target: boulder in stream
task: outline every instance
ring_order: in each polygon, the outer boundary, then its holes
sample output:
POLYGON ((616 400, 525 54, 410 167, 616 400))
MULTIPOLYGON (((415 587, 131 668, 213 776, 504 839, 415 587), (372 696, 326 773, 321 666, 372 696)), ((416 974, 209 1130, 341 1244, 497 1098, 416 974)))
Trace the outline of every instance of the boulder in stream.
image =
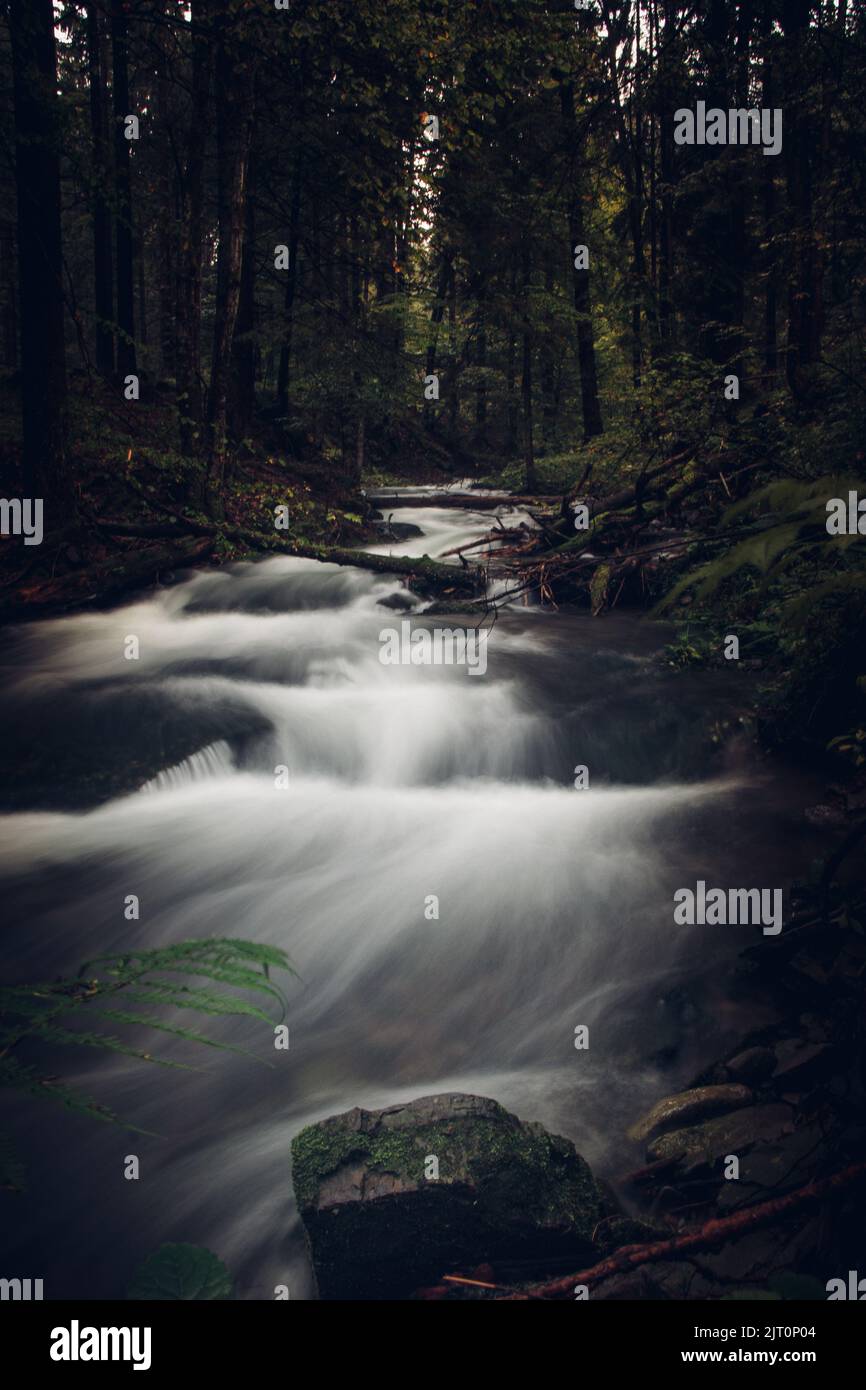
POLYGON ((540 1124, 524 1122, 490 1098, 450 1092, 375 1111, 355 1109, 308 1126, 292 1141, 293 1181, 321 1297, 328 1299, 384 1299, 401 1297, 455 1269, 498 1258, 521 1259, 548 1255, 575 1258, 575 1267, 592 1254, 591 1236, 602 1210, 601 1194, 589 1167, 567 1139, 548 1133, 540 1124))

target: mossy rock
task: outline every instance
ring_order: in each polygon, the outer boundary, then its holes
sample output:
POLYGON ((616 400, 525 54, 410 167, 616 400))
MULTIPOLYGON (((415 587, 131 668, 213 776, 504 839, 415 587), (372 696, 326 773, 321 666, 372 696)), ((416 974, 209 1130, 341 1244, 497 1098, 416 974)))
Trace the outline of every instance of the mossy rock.
POLYGON ((787 1104, 766 1104, 739 1109, 697 1125, 667 1132, 657 1137, 648 1145, 646 1153, 648 1162, 679 1158, 681 1170, 688 1171, 694 1168, 719 1164, 728 1154, 741 1155, 758 1143, 776 1141, 793 1130, 793 1111, 787 1104))
POLYGON ((602 1213, 601 1193, 588 1166, 568 1140, 548 1133, 540 1124, 523 1122, 490 1098, 448 1093, 374 1111, 355 1109, 305 1128, 292 1143, 294 1186, 322 1298, 376 1299, 401 1297, 451 1271, 491 1260, 567 1255, 579 1261, 593 1254, 592 1233, 602 1213))

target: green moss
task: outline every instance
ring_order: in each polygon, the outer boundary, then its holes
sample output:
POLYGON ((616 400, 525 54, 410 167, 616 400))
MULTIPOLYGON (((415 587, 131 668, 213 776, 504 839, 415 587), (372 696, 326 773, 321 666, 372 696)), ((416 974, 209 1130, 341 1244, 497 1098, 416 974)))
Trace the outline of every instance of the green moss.
POLYGON ((405 1129, 377 1127, 371 1134, 334 1121, 312 1125, 301 1131, 292 1144, 294 1187, 301 1210, 314 1206, 323 1181, 349 1162, 361 1162, 369 1170, 392 1173, 412 1184, 423 1184, 425 1157, 435 1154, 439 1163, 439 1185, 460 1182, 478 1190, 488 1214, 505 1216, 519 1210, 535 1222, 561 1224, 564 1218, 584 1230, 597 1218, 600 1208, 599 1192, 589 1168, 566 1140, 550 1135, 539 1126, 521 1124, 500 1107, 501 1118, 470 1116, 405 1129))

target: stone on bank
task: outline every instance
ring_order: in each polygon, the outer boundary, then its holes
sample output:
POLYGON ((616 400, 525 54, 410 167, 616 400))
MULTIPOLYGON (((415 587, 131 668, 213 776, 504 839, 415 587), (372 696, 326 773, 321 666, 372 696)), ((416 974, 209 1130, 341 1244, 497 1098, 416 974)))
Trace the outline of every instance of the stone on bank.
POLYGON ((592 1255, 592 1233, 602 1214, 602 1196, 589 1168, 567 1139, 549 1134, 540 1124, 523 1122, 490 1098, 456 1093, 427 1097, 375 1111, 354 1109, 309 1126, 298 1134, 292 1145, 294 1187, 322 1299, 397 1299, 453 1270, 491 1260, 565 1256, 579 1261, 592 1255))

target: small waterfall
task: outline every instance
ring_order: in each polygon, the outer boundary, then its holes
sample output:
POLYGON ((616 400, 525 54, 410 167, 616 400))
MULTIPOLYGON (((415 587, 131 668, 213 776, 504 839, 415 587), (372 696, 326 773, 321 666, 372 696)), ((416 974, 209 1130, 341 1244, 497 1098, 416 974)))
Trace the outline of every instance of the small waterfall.
POLYGON ((139 793, 149 793, 175 789, 195 783, 225 775, 234 769, 234 759, 229 745, 225 741, 221 740, 198 751, 179 763, 164 770, 141 786, 139 793))

